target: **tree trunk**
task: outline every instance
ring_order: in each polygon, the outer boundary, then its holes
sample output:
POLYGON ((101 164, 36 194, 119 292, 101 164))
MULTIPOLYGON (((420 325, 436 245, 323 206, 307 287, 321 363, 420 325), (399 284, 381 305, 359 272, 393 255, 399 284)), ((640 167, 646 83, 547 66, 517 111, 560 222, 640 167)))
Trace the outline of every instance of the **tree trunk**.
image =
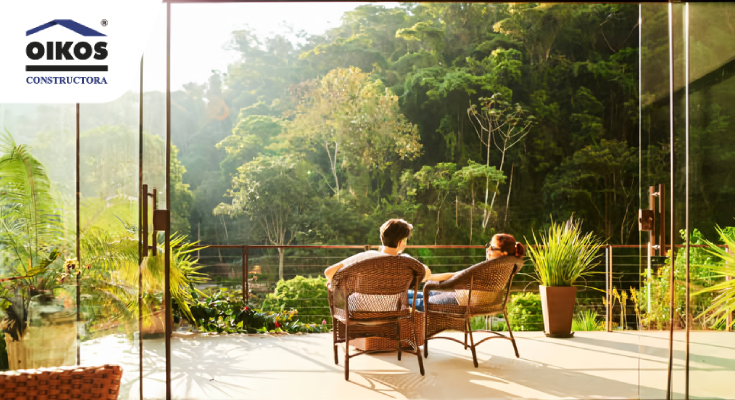
POLYGON ((506 203, 506 208, 505 213, 504 224, 503 226, 504 230, 507 223, 508 214, 509 210, 509 205, 510 197, 512 186, 513 175, 514 169, 514 164, 512 164, 512 167, 509 182, 509 186, 507 198, 506 203))
POLYGON ((472 187, 472 204, 470 210, 470 245, 472 245, 473 227, 473 212, 475 205, 475 200, 474 191, 472 187))
POLYGON ((458 195, 456 195, 455 198, 455 226, 458 227, 458 195))
MULTIPOLYGON (((486 181, 485 200, 484 199, 485 206, 483 214, 483 219, 482 226, 484 230, 486 224, 485 220, 489 219, 487 215, 488 215, 489 211, 487 207, 489 191, 489 177, 486 177, 486 181)), ((492 130, 489 128, 488 135, 487 147, 486 166, 490 167, 489 166, 490 150, 490 143, 492 130)), ((491 128, 491 126, 488 127, 491 128)))
POLYGON ((278 248, 279 256, 279 266, 278 270, 279 276, 279 280, 283 280, 284 278, 283 270, 284 252, 284 248, 278 248))
POLYGON ((335 142, 335 147, 334 158, 332 158, 331 153, 329 147, 329 142, 325 142, 325 148, 327 152, 329 159, 330 163, 330 167, 332 171, 333 176, 335 180, 335 187, 331 189, 335 192, 338 201, 339 199, 339 183, 337 174, 336 170, 337 164, 338 144, 339 143, 335 142))
MULTIPOLYGON (((484 231, 488 224, 497 194, 497 187, 494 193, 489 208, 487 208, 487 183, 486 186, 486 212, 482 226, 484 231)), ((504 164, 506 149, 507 151, 507 137, 504 143, 503 148, 502 155, 499 170, 502 174, 504 164)), ((489 176, 487 179, 489 180, 489 176)))

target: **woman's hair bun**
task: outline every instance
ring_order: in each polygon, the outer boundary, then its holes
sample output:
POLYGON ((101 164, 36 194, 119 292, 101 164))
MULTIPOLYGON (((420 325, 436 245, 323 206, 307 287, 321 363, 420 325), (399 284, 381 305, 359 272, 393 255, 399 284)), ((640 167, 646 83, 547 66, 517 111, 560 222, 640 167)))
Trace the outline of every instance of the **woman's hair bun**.
POLYGON ((516 242, 515 251, 515 256, 518 257, 523 257, 525 253, 525 249, 524 245, 519 242, 516 242))

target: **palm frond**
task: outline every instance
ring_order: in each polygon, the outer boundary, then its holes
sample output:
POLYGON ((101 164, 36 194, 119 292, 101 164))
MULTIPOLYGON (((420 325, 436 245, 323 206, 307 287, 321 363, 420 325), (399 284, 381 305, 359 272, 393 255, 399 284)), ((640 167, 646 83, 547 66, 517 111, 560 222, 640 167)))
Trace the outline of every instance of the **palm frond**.
POLYGON ((710 270, 713 274, 713 278, 722 280, 720 282, 702 289, 694 293, 694 296, 705 293, 716 293, 717 295, 712 301, 709 307, 702 312, 697 318, 701 318, 707 321, 714 321, 715 324, 722 324, 726 322, 727 316, 735 312, 735 254, 731 253, 735 250, 735 239, 729 235, 721 228, 717 227, 717 231, 722 241, 727 247, 728 251, 705 239, 704 241, 707 245, 705 251, 721 260, 723 264, 717 265, 696 265, 698 267, 710 270))

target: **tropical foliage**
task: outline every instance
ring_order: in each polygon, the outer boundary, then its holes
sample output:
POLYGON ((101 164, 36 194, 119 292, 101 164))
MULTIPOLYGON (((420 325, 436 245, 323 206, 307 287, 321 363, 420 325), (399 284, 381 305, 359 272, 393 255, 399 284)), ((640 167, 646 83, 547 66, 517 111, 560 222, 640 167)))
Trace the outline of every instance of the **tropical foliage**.
POLYGON ((732 252, 735 248, 735 230, 731 228, 729 229, 723 229, 717 228, 721 240, 727 248, 723 248, 709 241, 703 240, 708 246, 704 251, 717 258, 720 262, 713 264, 706 264, 697 266, 711 273, 711 278, 718 282, 710 286, 705 287, 696 292, 695 295, 699 295, 711 293, 716 295, 707 308, 698 315, 699 318, 704 318, 706 322, 713 322, 716 324, 722 324, 726 321, 728 316, 735 312, 735 256, 732 252))
POLYGON ((56 281, 62 267, 58 261, 63 256, 65 244, 62 234, 62 219, 61 210, 53 194, 50 181, 43 166, 30 152, 28 146, 16 144, 9 132, 5 131, 0 137, 0 194, 0 284, 0 309, 4 310, 6 317, 2 324, 3 331, 8 333, 16 340, 21 339, 28 324, 29 307, 32 297, 38 295, 53 296, 53 289, 58 286, 56 281))
POLYGON ((190 307, 191 315, 181 315, 203 332, 230 333, 295 333, 302 332, 306 333, 325 332, 330 328, 324 323, 310 323, 302 322, 296 309, 269 311, 252 309, 244 303, 240 294, 232 292, 224 288, 220 288, 209 294, 202 297, 202 293, 191 292, 195 302, 190 307))

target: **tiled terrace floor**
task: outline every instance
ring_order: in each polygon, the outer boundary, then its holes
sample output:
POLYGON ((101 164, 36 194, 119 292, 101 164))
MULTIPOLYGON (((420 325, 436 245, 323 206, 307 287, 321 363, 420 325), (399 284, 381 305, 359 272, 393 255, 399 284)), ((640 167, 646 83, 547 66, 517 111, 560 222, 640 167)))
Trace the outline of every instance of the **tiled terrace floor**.
MULTIPOLYGON (((406 354, 400 362, 394 353, 362 356, 352 359, 350 381, 343 379, 343 351, 340 351, 340 366, 334 365, 331 347, 331 334, 317 334, 267 337, 238 335, 211 337, 174 338, 172 352, 173 395, 179 399, 381 399, 577 398, 592 399, 599 398, 658 399, 665 398, 668 332, 630 332, 626 333, 578 332, 573 339, 550 339, 538 332, 518 332, 517 337, 520 359, 515 358, 511 344, 502 340, 483 343, 478 349, 479 368, 473 368, 470 351, 453 342, 440 340, 430 341, 430 357, 425 360, 426 376, 421 378, 415 356, 406 354)), ((735 398, 735 333, 719 332, 691 332, 690 394, 692 398, 735 398)), ((120 399, 138 399, 138 346, 113 336, 85 343, 82 348, 83 364, 118 362, 124 366, 124 389, 120 399)), ((144 398, 163 398, 165 391, 163 340, 144 340, 144 398)), ((683 332, 675 334, 674 369, 675 398, 683 398, 685 345, 683 332)))

